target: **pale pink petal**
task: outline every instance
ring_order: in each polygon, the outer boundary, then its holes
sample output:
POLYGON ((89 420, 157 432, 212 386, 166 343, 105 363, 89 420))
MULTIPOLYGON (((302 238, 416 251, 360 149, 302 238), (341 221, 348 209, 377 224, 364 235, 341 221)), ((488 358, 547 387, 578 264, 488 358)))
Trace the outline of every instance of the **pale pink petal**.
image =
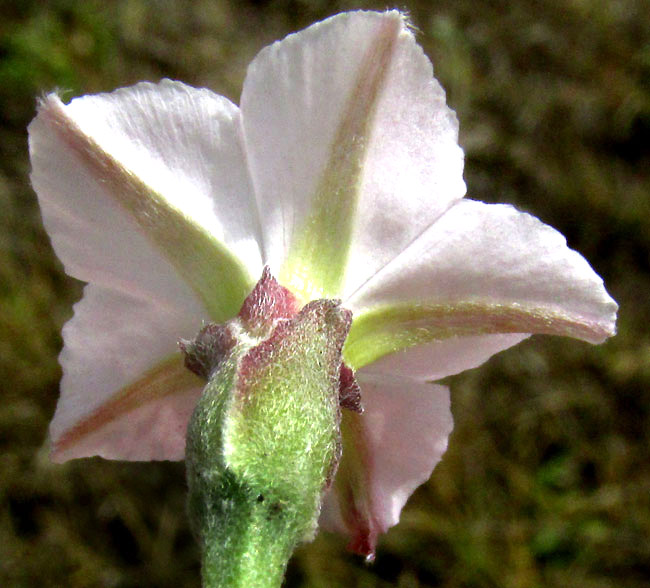
POLYGON ((185 449, 187 426, 205 383, 189 373, 178 357, 174 356, 174 364, 163 361, 159 369, 155 368, 151 371, 161 376, 154 381, 149 382, 152 378, 146 374, 133 385, 121 390, 94 412, 77 422, 75 426, 53 441, 51 456, 54 462, 62 462, 70 459, 97 455, 105 458, 136 461, 167 460, 179 461, 185 459, 185 449), (142 391, 150 383, 151 390, 142 391))
POLYGON ((251 271, 256 281, 261 273, 261 260, 258 242, 259 222, 242 142, 239 108, 226 98, 203 88, 194 88, 177 81, 163 80, 157 84, 144 82, 106 94, 90 95, 74 99, 65 109, 69 117, 104 150, 180 211, 233 251, 251 271))
POLYGON ((143 297, 153 296, 175 304, 195 297, 187 312, 198 304, 207 309, 215 320, 224 320, 235 314, 261 270, 260 254, 256 239, 258 220, 241 143, 238 109, 224 98, 174 82, 165 81, 158 85, 143 83, 108 94, 78 98, 66 106, 53 94, 40 104, 38 115, 29 127, 32 182, 39 197, 44 223, 56 252, 70 275, 143 297))
POLYGON ((372 557, 377 536, 398 522, 401 510, 412 492, 428 479, 447 448, 447 440, 453 426, 448 389, 442 386, 421 382, 410 378, 377 374, 367 368, 356 373, 362 392, 362 401, 366 411, 361 415, 344 410, 343 436, 344 440, 343 456, 333 487, 325 498, 320 524, 326 530, 343 532, 351 536, 350 549, 372 557))
POLYGON ((184 441, 175 432, 185 421, 198 380, 175 373, 159 372, 154 395, 148 377, 173 355, 182 361, 176 344, 180 337, 193 337, 205 319, 223 320, 236 314, 261 264, 256 238, 257 217, 242 146, 238 109, 222 97, 166 80, 158 85, 145 83, 108 94, 78 98, 66 106, 53 94, 44 99, 29 129, 33 184, 38 194, 44 222, 55 250, 69 274, 91 283, 64 330, 62 395, 50 430, 57 460, 93 454, 130 459, 181 458, 184 441), (171 434, 163 441, 159 432, 167 427, 171 434), (127 390, 130 402, 117 402, 127 390), (179 409, 177 417, 170 417, 172 406, 179 409))
POLYGON ((617 306, 607 293, 601 279, 578 253, 568 248, 562 235, 533 217, 506 205, 491 205, 464 199, 455 205, 424 234, 344 304, 355 312, 355 321, 346 345, 346 357, 352 366, 358 368, 393 352, 416 345, 426 345, 423 350, 416 349, 384 359, 381 364, 382 371, 410 374, 424 378, 439 378, 477 365, 491 354, 506 348, 532 333, 567 335, 591 342, 600 342, 614 334, 617 306))
POLYGON ((177 343, 179 337, 190 337, 195 334, 200 318, 185 313, 182 305, 167 305, 154 301, 137 298, 93 284, 85 286, 84 297, 74 307, 75 315, 63 328, 64 347, 59 359, 63 369, 61 394, 50 430, 54 458, 61 461, 75 457, 94 455, 117 459, 182 459, 184 452, 184 430, 203 382, 183 367, 177 343))
POLYGON ((346 303, 355 309, 402 302, 421 301, 449 302, 474 301, 479 303, 516 304, 526 307, 547 308, 593 328, 592 338, 596 342, 614 334, 617 305, 606 292, 602 280, 580 254, 568 248, 565 239, 559 232, 530 215, 518 211, 510 205, 487 204, 470 200, 463 200, 455 205, 424 234, 361 290, 346 303))
POLYGON ((265 257, 275 271, 288 258, 288 267, 279 277, 305 297, 331 296, 351 293, 392 259, 465 193, 462 177, 463 155, 457 144, 457 122, 454 113, 446 106, 444 92, 433 76, 432 67, 400 13, 393 11, 384 13, 352 12, 330 18, 263 50, 251 64, 244 86, 241 105, 249 162, 264 226, 265 257))
POLYGON ((384 356, 374 362, 366 369, 371 368, 373 373, 418 378, 422 380, 437 380, 480 366, 492 356, 499 352, 515 345, 528 337, 528 334, 516 333, 512 334, 503 334, 453 337, 414 346, 384 356))

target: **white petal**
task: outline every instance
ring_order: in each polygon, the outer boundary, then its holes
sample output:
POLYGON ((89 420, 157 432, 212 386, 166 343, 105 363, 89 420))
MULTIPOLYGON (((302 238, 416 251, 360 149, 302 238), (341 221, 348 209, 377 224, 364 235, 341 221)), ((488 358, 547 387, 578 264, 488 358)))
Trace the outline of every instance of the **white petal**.
MULTIPOLYGON (((79 457, 100 456, 110 459, 137 461, 166 460, 179 461, 185 459, 185 446, 188 423, 202 390, 201 386, 188 386, 170 391, 132 407, 127 411, 109 414, 100 410, 81 422, 65 436, 59 438, 59 444, 53 446, 51 457, 54 462, 61 462, 79 457)), ((180 365, 180 369, 185 370, 184 366, 180 365)))
POLYGON ((215 94, 207 89, 197 89, 176 81, 164 80, 157 84, 145 82, 107 94, 85 96, 72 101, 66 109, 70 117, 105 150, 186 215, 232 249, 245 264, 253 270, 256 280, 261 261, 258 243, 259 223, 242 142, 239 109, 226 98, 215 94))
POLYGON ((223 320, 234 316, 242 302, 262 264, 256 239, 257 221, 242 145, 238 109, 224 98, 166 80, 158 85, 144 83, 109 94, 78 98, 65 107, 55 95, 46 97, 29 129, 33 184, 38 194, 45 226, 68 274, 89 282, 83 300, 75 306, 75 316, 64 329, 62 394, 51 429, 55 460, 97 454, 107 457, 131 459, 180 459, 184 448, 184 427, 201 385, 192 375, 165 362, 174 355, 181 362, 176 343, 180 337, 192 337, 205 319, 223 320))
POLYGON ((386 374, 417 378, 424 380, 435 380, 444 378, 481 365, 493 355, 515 345, 528 337, 528 334, 514 333, 516 334, 503 334, 455 337, 414 346, 383 356, 369 366, 375 374, 386 374))
MULTIPOLYGON (((601 342, 614 333, 617 306, 604 289, 603 283, 582 256, 567 247, 563 235, 533 217, 506 205, 490 205, 465 199, 455 205, 430 229, 345 304, 355 312, 355 320, 347 344, 349 355, 364 354, 364 360, 348 358, 353 366, 359 367, 386 354, 414 344, 480 335, 491 335, 485 339, 439 343, 429 346, 432 353, 468 353, 467 357, 457 357, 444 375, 448 375, 465 365, 472 368, 481 357, 487 358, 490 347, 498 351, 523 338, 516 334, 545 333, 573 336, 592 342, 601 342), (507 337, 493 338, 497 334, 507 334, 507 337)), ((430 360, 421 364, 418 374, 424 377, 441 377, 441 360, 432 355, 430 360)))
POLYGON ((580 254, 568 248, 565 239, 559 232, 530 215, 519 211, 508 205, 492 205, 465 199, 453 207, 427 232, 360 292, 347 303, 355 307, 367 307, 398 301, 429 301, 452 302, 475 300, 553 308, 564 314, 593 325, 601 334, 594 333, 594 338, 600 341, 613 333, 617 305, 606 292, 601 279, 580 254))
POLYGON ((85 287, 83 299, 75 305, 75 315, 63 328, 64 346, 60 359, 63 370, 62 391, 50 429, 54 458, 59 460, 95 455, 117 459, 183 459, 186 425, 203 383, 182 366, 182 358, 177 347, 177 338, 194 336, 201 318, 188 307, 131 297, 127 294, 91 284, 85 287))
POLYGON ((428 479, 447 448, 447 439, 453 428, 449 392, 445 387, 417 381, 411 378, 400 378, 378 374, 367 368, 356 373, 362 390, 362 400, 365 410, 364 415, 344 414, 348 423, 353 420, 344 433, 343 457, 332 489, 326 496, 320 521, 324 529, 347 533, 352 536, 351 549, 371 555, 378 534, 397 524, 402 507, 414 490, 428 479))
POLYGON ((146 296, 154 294, 169 301, 178 301, 182 275, 206 306, 217 314, 235 313, 261 269, 261 260, 256 238, 258 222, 241 142, 238 109, 223 97, 165 80, 158 85, 143 83, 108 94, 78 98, 65 107, 54 94, 46 97, 29 129, 33 185, 39 196, 45 226, 68 273, 83 280, 146 296), (239 292, 222 294, 219 288, 240 281, 239 292), (234 300, 224 312, 214 300, 231 296, 234 300))
POLYGON ((250 66, 243 91, 241 105, 250 167, 264 224, 265 257, 275 271, 292 252, 300 259, 290 259, 288 283, 307 298, 351 293, 402 250, 466 191, 462 178, 463 154, 457 144, 457 120, 445 103, 444 91, 433 78, 432 67, 399 13, 391 13, 353 12, 330 18, 263 50, 250 66), (395 197, 407 193, 409 198, 395 197))

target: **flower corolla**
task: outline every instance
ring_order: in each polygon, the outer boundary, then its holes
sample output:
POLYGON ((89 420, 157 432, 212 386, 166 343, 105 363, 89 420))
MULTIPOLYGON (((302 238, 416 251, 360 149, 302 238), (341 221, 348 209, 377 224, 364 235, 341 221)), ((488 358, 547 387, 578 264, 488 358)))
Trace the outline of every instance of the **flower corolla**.
POLYGON ((321 525, 349 533, 353 549, 370 555, 379 534, 396 523, 407 497, 428 478, 445 450, 452 425, 448 388, 431 382, 476 366, 534 333, 561 334, 599 343, 614 333, 617 306, 587 262, 555 230, 508 205, 486 204, 464 198, 463 153, 458 144, 458 124, 432 69, 402 13, 345 12, 261 50, 248 69, 239 107, 224 97, 177 82, 142 83, 110 93, 80 97, 65 105, 54 93, 44 98, 29 129, 33 185, 39 198, 45 226, 67 273, 88 283, 64 331, 62 392, 50 430, 55 461, 93 455, 128 460, 180 460, 184 455, 186 426, 204 382, 184 368, 176 341, 193 336, 204 321, 223 322, 235 316, 265 267, 304 304, 318 298, 337 298, 355 317, 343 351, 344 363, 356 372, 365 412, 343 411, 343 461, 322 509, 321 525))

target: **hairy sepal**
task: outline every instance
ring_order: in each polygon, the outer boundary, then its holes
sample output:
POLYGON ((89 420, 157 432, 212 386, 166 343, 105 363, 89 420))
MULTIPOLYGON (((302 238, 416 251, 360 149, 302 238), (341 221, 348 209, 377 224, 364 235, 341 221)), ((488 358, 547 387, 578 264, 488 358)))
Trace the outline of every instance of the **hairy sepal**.
MULTIPOLYGON (((194 342, 182 342, 190 367, 198 365, 200 373, 209 380, 188 427, 186 460, 189 491, 189 512, 195 531, 203 543, 206 575, 212 571, 220 578, 241 577, 240 565, 243 560, 270 560, 269 567, 282 570, 297 543, 312 537, 316 528, 323 493, 331 483, 340 458, 340 398, 343 345, 351 324, 352 314, 333 300, 315 300, 296 311, 284 289, 266 272, 245 303, 239 316, 218 328, 204 328, 194 342), (264 307, 269 311, 264 321, 259 310, 264 307)), ((346 370, 345 381, 351 377, 346 370)))

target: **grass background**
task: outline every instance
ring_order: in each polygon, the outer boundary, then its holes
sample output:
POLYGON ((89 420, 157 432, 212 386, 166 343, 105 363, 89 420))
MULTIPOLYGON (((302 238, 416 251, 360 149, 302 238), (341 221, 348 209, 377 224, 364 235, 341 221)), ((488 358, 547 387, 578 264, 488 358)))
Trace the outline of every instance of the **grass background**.
MULTIPOLYGON (((450 381, 456 426, 445 458, 428 484, 419 489, 404 511, 401 524, 383 537, 373 567, 346 553, 341 537, 324 534, 298 551, 290 566, 287 587, 381 586, 638 588, 650 585, 650 329, 650 6, 646 0, 440 0, 432 3, 414 0, 397 6, 409 10, 421 41, 460 119, 469 194, 475 199, 513 203, 559 229, 596 268, 621 306, 618 336, 599 348, 559 338, 535 338, 450 381)), ((135 464, 88 459, 53 466, 42 447, 58 395, 60 330, 80 292, 80 284, 64 275, 42 227, 35 197, 29 186, 26 130, 38 94, 59 87, 67 98, 167 76, 210 88, 237 101, 247 64, 261 47, 330 14, 353 7, 386 8, 384 2, 266 1, 15 1, 0 1, 0 583, 7 587, 56 586, 87 587, 199 586, 197 554, 184 514, 184 466, 170 463, 135 464)))

